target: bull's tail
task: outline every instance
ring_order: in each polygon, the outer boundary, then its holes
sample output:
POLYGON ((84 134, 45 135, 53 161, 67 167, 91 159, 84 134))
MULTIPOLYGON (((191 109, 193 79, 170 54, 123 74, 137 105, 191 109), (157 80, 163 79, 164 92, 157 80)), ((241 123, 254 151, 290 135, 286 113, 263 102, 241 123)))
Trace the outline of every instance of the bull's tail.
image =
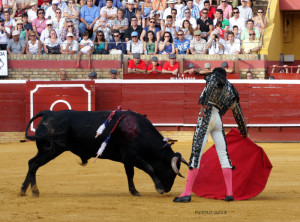
POLYGON ((36 115, 32 117, 27 126, 25 132, 25 137, 28 139, 33 141, 36 140, 36 136, 29 136, 28 134, 28 130, 32 122, 36 119, 40 117, 44 116, 45 113, 49 111, 42 111, 36 114, 36 115))

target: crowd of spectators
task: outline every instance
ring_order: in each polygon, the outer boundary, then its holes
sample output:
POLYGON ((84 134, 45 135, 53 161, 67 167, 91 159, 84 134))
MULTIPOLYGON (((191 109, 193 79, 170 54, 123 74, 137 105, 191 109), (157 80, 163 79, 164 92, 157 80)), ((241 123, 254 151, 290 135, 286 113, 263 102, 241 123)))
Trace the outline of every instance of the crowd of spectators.
POLYGON ((86 54, 90 64, 91 54, 127 54, 131 55, 135 53, 152 55, 159 54, 253 54, 258 53, 261 47, 260 39, 262 31, 266 25, 266 20, 263 14, 263 10, 259 9, 254 17, 251 7, 247 7, 247 0, 241 0, 241 5, 233 8, 226 0, 221 0, 216 10, 208 0, 146 0, 142 1, 136 0, 51 0, 18 0, 14 1, 6 0, 0 0, 1 15, 0 20, 0 46, 2 50, 7 49, 9 54, 39 54, 43 53, 50 54, 77 54, 77 62, 76 67, 80 67, 80 59, 82 54, 86 54))

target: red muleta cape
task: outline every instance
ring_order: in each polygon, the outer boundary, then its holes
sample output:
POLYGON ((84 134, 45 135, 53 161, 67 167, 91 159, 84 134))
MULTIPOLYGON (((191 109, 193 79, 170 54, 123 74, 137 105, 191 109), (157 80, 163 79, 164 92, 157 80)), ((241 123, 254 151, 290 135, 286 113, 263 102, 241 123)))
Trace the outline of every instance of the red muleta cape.
MULTIPOLYGON (((235 168, 233 171, 233 177, 232 181, 233 185, 233 195, 235 200, 244 200, 249 199, 261 193, 265 187, 272 168, 272 165, 266 154, 262 148, 254 143, 249 137, 243 138, 238 130, 233 128, 226 136, 226 139, 228 151, 232 164, 235 168)), ((226 188, 222 171, 217 154, 216 150, 214 145, 205 152, 202 156, 199 171, 192 190, 195 194, 206 198, 219 199, 224 199, 226 195, 226 188)))

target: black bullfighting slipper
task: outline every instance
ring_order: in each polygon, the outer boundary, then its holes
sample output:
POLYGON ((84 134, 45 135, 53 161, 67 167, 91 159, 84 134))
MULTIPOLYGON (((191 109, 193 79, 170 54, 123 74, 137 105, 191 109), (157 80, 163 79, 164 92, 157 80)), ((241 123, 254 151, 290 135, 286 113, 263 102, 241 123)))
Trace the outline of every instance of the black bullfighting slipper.
POLYGON ((181 203, 191 202, 191 195, 186 196, 178 197, 174 198, 173 202, 183 202, 181 203))
POLYGON ((232 196, 226 196, 224 200, 228 202, 235 200, 234 199, 234 197, 232 196))

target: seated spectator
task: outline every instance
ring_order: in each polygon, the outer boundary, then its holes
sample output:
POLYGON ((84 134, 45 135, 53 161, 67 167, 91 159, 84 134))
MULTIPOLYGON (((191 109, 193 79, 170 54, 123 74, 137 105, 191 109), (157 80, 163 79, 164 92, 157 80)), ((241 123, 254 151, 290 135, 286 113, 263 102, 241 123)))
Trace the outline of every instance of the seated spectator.
POLYGON ((61 43, 62 43, 60 39, 58 38, 57 33, 54 29, 53 29, 49 31, 49 33, 50 37, 45 40, 44 43, 44 52, 47 54, 61 54, 60 47, 61 43))
MULTIPOLYGON (((211 2, 209 2, 213 0, 207 1, 209 0, 205 0, 204 3, 204 9, 205 7, 208 11, 208 17, 212 19, 213 21, 215 17, 214 16, 216 12, 216 10, 212 5, 211 7, 212 3, 211 2)), ((202 10, 200 15, 203 16, 203 13, 202 10)))
POLYGON ((242 49, 242 53, 245 54, 257 54, 258 52, 261 48, 261 44, 260 40, 256 39, 255 38, 256 33, 252 30, 250 30, 249 33, 249 40, 244 40, 241 47, 242 49))
POLYGON ((99 8, 94 5, 93 4, 93 0, 87 0, 87 5, 86 5, 81 8, 80 15, 80 20, 79 29, 80 35, 84 35, 83 34, 84 31, 88 31, 91 36, 92 34, 94 25, 99 18, 100 17, 100 13, 99 8))
POLYGON ((126 43, 122 40, 120 38, 120 34, 119 32, 115 32, 113 33, 114 41, 109 43, 108 48, 109 54, 126 54, 126 43))
POLYGON ((65 18, 61 16, 63 15, 62 14, 61 9, 58 8, 56 11, 56 16, 53 20, 52 18, 53 23, 53 27, 56 31, 57 29, 57 31, 59 38, 62 32, 63 32, 64 28, 67 28, 67 22, 65 18))
POLYGON ((38 17, 32 21, 33 30, 36 34, 36 36, 39 40, 42 32, 46 27, 46 23, 47 19, 45 17, 45 13, 43 9, 38 9, 37 12, 38 17))
MULTIPOLYGON (((140 9, 137 9, 135 14, 137 19, 137 25, 141 26, 141 27, 145 28, 146 26, 147 25, 143 24, 142 13, 140 9)), ((161 26, 157 27, 160 28, 160 27, 161 26)))
POLYGON ((247 22, 247 27, 242 31, 241 35, 241 39, 242 41, 245 40, 249 40, 250 36, 249 35, 252 30, 255 34, 255 39, 259 39, 260 37, 260 31, 258 29, 254 28, 254 21, 250 19, 247 22))
POLYGON ((190 48, 191 54, 204 54, 206 45, 206 43, 205 39, 202 39, 201 36, 201 32, 200 30, 196 30, 194 33, 194 37, 192 41, 191 40, 190 48))
MULTIPOLYGON (((167 0, 152 0, 152 10, 151 14, 158 14, 160 18, 163 18, 163 14, 167 6, 167 0), (152 12, 156 11, 155 12, 155 13, 152 12)), ((151 18, 151 15, 150 16, 151 18)))
POLYGON ((134 15, 134 17, 132 17, 131 22, 131 26, 128 27, 125 32, 124 37, 125 35, 125 40, 126 42, 130 40, 131 40, 131 33, 135 31, 138 32, 138 39, 140 39, 140 36, 143 30, 142 26, 137 25, 137 19, 134 15))
POLYGON ((148 25, 150 18, 150 13, 152 10, 152 5, 151 0, 145 0, 144 3, 143 5, 142 3, 141 13, 142 11, 142 16, 144 27, 148 26, 148 25))
POLYGON ((137 9, 135 7, 136 4, 134 0, 128 0, 127 2, 127 6, 124 10, 124 17, 127 18, 129 23, 130 23, 132 18, 135 17, 136 17, 136 11, 137 9))
POLYGON ((226 62, 222 62, 221 67, 221 68, 225 69, 227 73, 232 73, 235 71, 233 69, 229 68, 228 63, 226 62))
POLYGON ((239 40, 234 38, 234 33, 232 32, 228 32, 228 39, 225 44, 224 54, 228 54, 232 55, 236 54, 240 54, 240 42, 239 40))
POLYGON ((203 74, 208 74, 212 72, 211 65, 210 63, 205 63, 204 65, 204 69, 203 69, 198 73, 203 74))
POLYGON ((95 38, 94 34, 98 31, 102 31, 104 34, 106 40, 110 42, 111 41, 113 40, 111 36, 111 29, 110 29, 108 24, 107 23, 106 19, 103 17, 102 17, 95 23, 93 31, 95 33, 93 34, 94 38, 95 38))
MULTIPOLYGON (((120 0, 113 0, 113 5, 111 6, 118 8, 118 9, 123 7, 123 6, 120 0)), ((101 8, 105 6, 106 6, 106 0, 99 0, 98 3, 98 7, 101 8)))
POLYGON ((89 79, 92 80, 97 79, 97 73, 96 72, 92 72, 88 74, 89 79))
POLYGON ((171 33, 173 39, 177 38, 179 29, 176 25, 175 27, 175 22, 172 17, 171 15, 168 15, 166 19, 166 23, 164 23, 162 24, 161 37, 163 37, 165 32, 167 32, 171 33))
POLYGON ((18 20, 17 23, 15 30, 18 30, 20 34, 19 38, 23 40, 25 42, 28 40, 28 36, 27 31, 24 27, 22 20, 18 20))
POLYGON ((174 54, 170 54, 169 57, 170 60, 164 64, 162 71, 162 73, 172 74, 176 76, 178 75, 179 68, 179 64, 176 60, 176 55, 174 54))
POLYGON ((28 33, 29 35, 29 39, 26 43, 26 54, 37 55, 41 54, 42 45, 40 40, 36 39, 36 37, 35 33, 31 30, 30 29, 28 33))
POLYGON ((208 9, 206 8, 205 7, 202 11, 202 16, 198 19, 197 20, 197 30, 198 28, 201 32, 201 37, 205 39, 206 40, 210 33, 209 26, 209 25, 213 25, 213 20, 209 17, 208 16, 208 9))
POLYGON ((6 27, 5 28, 4 21, 5 23, 4 19, 0 18, 0 49, 2 50, 6 50, 7 46, 8 43, 10 39, 10 35, 11 31, 10 28, 6 27))
POLYGON ((140 53, 133 53, 133 59, 129 61, 128 66, 128 73, 134 73, 132 74, 139 73, 146 73, 146 69, 147 69, 145 62, 140 59, 140 53))
POLYGON ((177 21, 177 24, 174 24, 178 26, 178 27, 182 27, 184 21, 187 20, 189 21, 193 29, 196 29, 197 28, 197 24, 196 19, 191 16, 191 10, 188 8, 186 8, 184 14, 186 16, 181 19, 177 21))
POLYGON ((32 23, 33 20, 37 18, 37 14, 38 6, 37 2, 32 2, 30 3, 31 9, 29 9, 27 13, 28 15, 28 22, 31 23, 32 23))
MULTIPOLYGON (((22 6, 21 5, 22 9, 24 9, 26 12, 32 7, 30 6, 31 0, 21 0, 22 6)), ((39 1, 33 0, 34 2, 38 2, 39 1)))
POLYGON ((106 12, 107 16, 107 19, 112 21, 113 22, 116 17, 117 19, 117 10, 119 10, 115 7, 113 7, 113 1, 111 0, 106 0, 106 6, 102 7, 100 11, 100 17, 103 17, 103 12, 106 12))
MULTIPOLYGON (((65 1, 67 0, 58 0, 58 4, 59 2, 58 6, 59 10, 60 8, 62 12, 67 8, 67 5, 65 1)), ((53 4, 53 1, 52 2, 53 4)))
POLYGON ((144 50, 145 54, 150 55, 158 54, 157 53, 158 49, 158 45, 156 41, 155 36, 153 31, 148 31, 146 38, 146 41, 144 43, 144 50))
POLYGON ((116 17, 113 21, 113 30, 118 30, 121 36, 121 39, 124 40, 125 40, 125 32, 128 28, 129 25, 128 20, 127 18, 124 18, 124 14, 123 9, 118 9, 117 12, 117 19, 116 17))
POLYGON ((178 40, 175 40, 175 48, 176 54, 189 54, 190 50, 189 47, 190 49, 190 41, 184 38, 184 33, 181 29, 178 33, 178 40))
POLYGON ((271 73, 274 73, 276 69, 276 73, 288 73, 288 70, 287 65, 282 65, 285 67, 283 68, 278 68, 277 70, 277 65, 273 65, 273 67, 271 73))
POLYGON ((143 46, 143 42, 138 39, 138 33, 134 31, 131 35, 132 38, 133 39, 127 42, 127 46, 126 48, 127 50, 127 54, 132 55, 133 53, 137 53, 142 54, 144 53, 143 46))
POLYGON ((229 28, 229 24, 230 25, 228 20, 223 17, 223 11, 220 9, 218 9, 216 10, 215 19, 213 21, 215 26, 217 22, 220 21, 222 22, 222 27, 220 27, 224 30, 226 31, 224 32, 228 32, 229 28))
POLYGON ((60 71, 59 76, 59 80, 63 81, 67 80, 67 74, 65 70, 61 70, 63 71, 60 71))
POLYGON ((82 35, 83 35, 83 39, 80 42, 80 50, 77 55, 77 63, 76 68, 78 68, 80 67, 80 63, 81 55, 86 54, 88 59, 88 67, 90 70, 91 66, 91 54, 93 53, 94 49, 94 45, 92 41, 88 38, 89 36, 89 35, 88 31, 84 31, 82 35))
POLYGON ((108 54, 108 41, 106 41, 105 36, 103 32, 104 31, 97 31, 96 34, 94 42, 94 54, 108 54))
POLYGON ((56 11, 58 8, 58 4, 59 4, 58 0, 53 0, 52 2, 52 6, 47 9, 45 13, 45 16, 48 20, 49 18, 49 16, 52 20, 54 19, 56 15, 56 11))
POLYGON ((253 79, 253 75, 251 71, 247 71, 246 75, 246 79, 253 79))
POLYGON ((194 68, 194 64, 193 63, 189 63, 187 68, 188 69, 184 71, 184 74, 193 74, 197 75, 201 73, 198 71, 201 71, 194 68))
POLYGON ((32 24, 28 22, 28 17, 27 13, 24 13, 22 16, 22 20, 24 27, 27 31, 32 30, 33 30, 32 24))
MULTIPOLYGON (((193 0, 187 0, 186 2, 186 6, 182 8, 181 13, 181 17, 182 19, 187 16, 186 10, 188 9, 190 11, 190 15, 193 19, 197 20, 200 16, 200 13, 203 8, 205 6, 202 6, 202 8, 199 8, 196 4, 195 5, 193 0)), ((195 28, 193 22, 191 22, 191 23, 193 27, 194 28, 195 28)))
POLYGON ((265 16, 263 14, 263 9, 258 9, 257 12, 257 16, 253 17, 252 19, 254 22, 254 28, 258 29, 260 32, 261 34, 262 32, 262 31, 266 26, 267 20, 265 16))
POLYGON ((40 8, 44 10, 45 12, 50 6, 51 8, 51 5, 49 1, 50 0, 44 0, 41 6, 39 3, 40 8))
POLYGON ((229 30, 232 31, 234 26, 238 27, 238 30, 240 34, 245 28, 245 24, 246 22, 243 17, 240 16, 239 10, 238 8, 234 8, 233 12, 234 14, 235 15, 231 18, 229 20, 230 25, 229 30))
POLYGON ((232 17, 232 6, 227 3, 227 0, 223 0, 220 2, 222 2, 217 8, 217 9, 221 9, 222 10, 224 14, 224 18, 228 20, 232 17))
POLYGON ((46 39, 50 37, 48 36, 52 37, 50 35, 50 31, 53 30, 55 30, 57 38, 60 39, 59 33, 58 30, 53 28, 53 24, 52 20, 47 20, 46 24, 47 26, 48 27, 44 29, 41 34, 40 39, 42 43, 43 44, 44 44, 46 39))
POLYGON ((253 17, 253 13, 251 8, 247 6, 247 0, 241 0, 241 5, 237 7, 239 9, 240 15, 243 19, 244 18, 245 21, 247 21, 247 20, 252 18, 253 17))
POLYGON ((77 54, 78 50, 78 43, 74 38, 73 34, 71 32, 67 34, 67 40, 64 41, 61 46, 61 53, 64 54, 77 54))
POLYGON ((17 20, 21 20, 22 16, 22 14, 26 13, 24 9, 22 9, 22 3, 18 1, 16 1, 16 5, 15 9, 12 13, 11 18, 14 18, 17 22, 17 20))
POLYGON ((241 35, 240 35, 238 26, 233 26, 233 28, 234 38, 240 40, 241 39, 241 35))
POLYGON ((221 21, 217 21, 216 25, 215 26, 215 31, 216 29, 219 33, 220 38, 224 39, 225 30, 222 29, 222 22, 221 21))
POLYGON ((10 13, 8 11, 4 11, 5 28, 6 27, 10 28, 12 31, 16 25, 16 21, 12 18, 10 18, 10 13))
MULTIPOLYGON (((81 8, 86 5, 86 0, 77 0, 77 4, 76 5, 80 13, 81 8), (79 2, 79 3, 78 4, 78 2, 79 2)), ((105 2, 106 2, 106 1, 105 0, 105 2)))
POLYGON ((168 0, 167 2, 168 6, 164 12, 163 15, 163 20, 166 20, 167 18, 167 16, 171 15, 172 17, 172 10, 175 9, 175 6, 177 2, 177 0, 168 0))
POLYGON ((194 30, 191 25, 189 21, 188 20, 184 20, 186 21, 183 21, 181 30, 184 32, 184 38, 190 41, 193 39, 194 31, 194 30))
POLYGON ((211 32, 210 37, 206 45, 205 54, 206 54, 208 50, 208 54, 212 55, 219 54, 224 54, 224 49, 225 41, 221 38, 219 36, 219 32, 217 30, 213 30, 215 31, 211 32))
POLYGON ((109 73, 110 73, 110 79, 117 79, 117 75, 118 71, 114 69, 111 69, 109 73))
POLYGON ((152 63, 148 65, 147 69, 147 73, 156 74, 161 73, 162 71, 162 67, 159 65, 158 60, 158 59, 155 55, 153 58, 152 56, 151 62, 152 63))
POLYGON ((171 10, 171 14, 175 22, 176 21, 181 19, 181 17, 182 10, 185 6, 185 4, 182 4, 185 2, 182 0, 177 0, 177 4, 175 4, 175 9, 173 9, 171 10))
POLYGON ((67 27, 65 27, 61 33, 61 40, 64 41, 67 39, 67 33, 72 33, 73 35, 73 39, 77 41, 78 41, 79 37, 79 32, 78 28, 76 28, 71 20, 69 21, 67 21, 67 27))
POLYGON ((75 0, 68 0, 67 5, 63 11, 63 17, 67 19, 68 21, 72 21, 74 26, 77 28, 79 27, 79 17, 80 13, 78 8, 76 7, 75 0))
POLYGON ((160 29, 156 27, 155 26, 156 20, 153 18, 151 18, 149 22, 149 26, 145 27, 141 34, 140 39, 142 41, 146 40, 145 39, 146 33, 149 31, 153 31, 155 35, 157 41, 160 41, 160 29))
POLYGON ((173 43, 173 39, 171 33, 169 32, 165 32, 163 37, 158 46, 159 50, 159 54, 175 54, 175 48, 173 43))
POLYGON ((9 11, 10 14, 12 12, 15 1, 13 0, 2 0, 3 11, 6 12, 4 11, 9 11))
POLYGON ((12 32, 12 36, 13 38, 8 42, 7 47, 7 53, 10 54, 24 54, 25 50, 25 42, 19 38, 20 34, 19 31, 15 30, 12 32))

